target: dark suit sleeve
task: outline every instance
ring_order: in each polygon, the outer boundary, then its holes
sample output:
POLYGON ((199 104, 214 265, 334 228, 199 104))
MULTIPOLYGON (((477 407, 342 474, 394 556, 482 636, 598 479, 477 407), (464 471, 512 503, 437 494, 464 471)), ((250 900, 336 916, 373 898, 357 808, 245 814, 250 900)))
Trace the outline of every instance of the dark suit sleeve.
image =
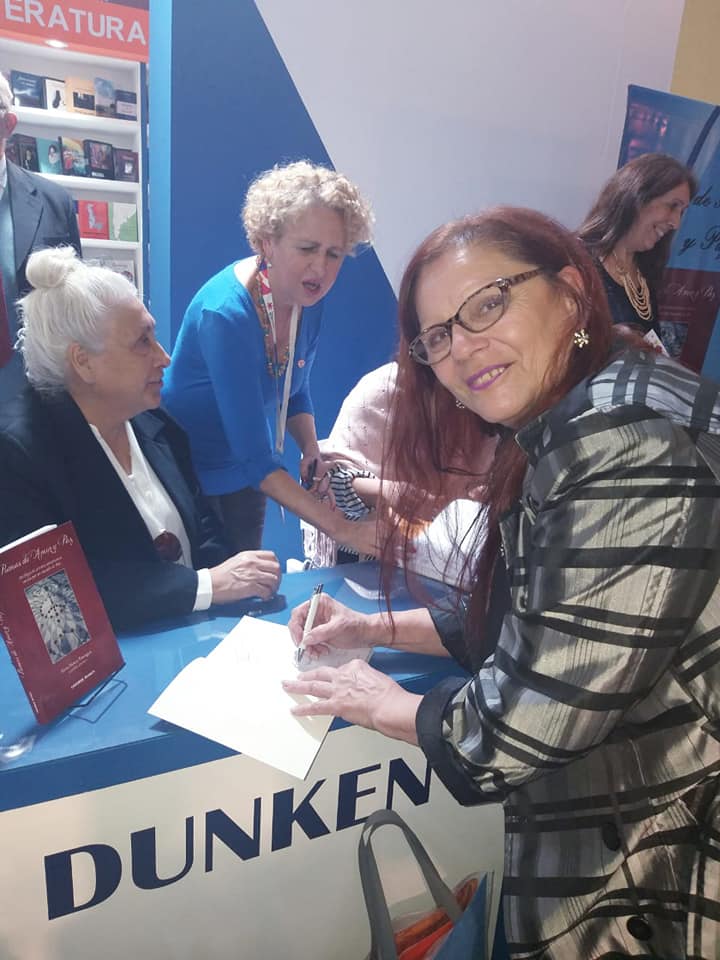
POLYGON ((198 575, 195 570, 180 564, 141 560, 136 562, 111 561, 100 566, 91 563, 96 583, 111 622, 116 631, 136 630, 155 620, 187 615, 192 612, 197 592, 198 575))
POLYGON ((20 445, 11 438, 0 435, 0 545, 4 545, 46 525, 62 522, 60 504, 53 501, 46 484, 20 445))
POLYGON ((79 257, 82 258, 82 252, 78 221, 75 211, 74 202, 70 194, 66 194, 65 203, 65 209, 68 225, 67 229, 69 238, 72 245, 75 249, 79 257))
POLYGON ((71 195, 63 188, 58 185, 39 177, 34 181, 42 197, 44 207, 34 244, 33 250, 42 248, 49 245, 71 244, 75 249, 79 257, 82 253, 78 221, 75 211, 75 204, 71 195))
POLYGON ((80 235, 73 198, 63 187, 38 174, 28 172, 8 162, 8 183, 13 224, 17 291, 21 297, 30 290, 26 275, 27 258, 34 252, 44 248, 70 245, 82 256, 80 235))
POLYGON ((164 432, 169 444, 173 458, 192 499, 193 512, 192 525, 186 523, 186 528, 191 541, 193 566, 197 569, 215 566, 229 557, 232 551, 225 539, 219 519, 203 494, 192 463, 190 448, 187 436, 180 426, 164 411, 154 411, 153 415, 164 419, 164 432))

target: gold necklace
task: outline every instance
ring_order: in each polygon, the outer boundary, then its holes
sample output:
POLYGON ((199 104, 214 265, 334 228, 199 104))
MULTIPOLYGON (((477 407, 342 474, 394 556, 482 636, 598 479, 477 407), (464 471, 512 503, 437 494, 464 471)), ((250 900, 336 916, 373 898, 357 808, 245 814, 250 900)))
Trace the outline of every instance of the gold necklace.
POLYGON ((646 324, 652 320, 652 310, 649 291, 645 278, 641 271, 636 267, 637 280, 636 281, 620 262, 614 250, 612 255, 617 271, 620 277, 628 299, 638 315, 646 324))

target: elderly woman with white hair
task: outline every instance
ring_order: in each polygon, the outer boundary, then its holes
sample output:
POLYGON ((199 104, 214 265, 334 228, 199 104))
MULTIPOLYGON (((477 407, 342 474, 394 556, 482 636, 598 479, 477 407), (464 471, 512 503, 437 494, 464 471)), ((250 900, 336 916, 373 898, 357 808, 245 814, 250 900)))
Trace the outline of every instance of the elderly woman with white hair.
POLYGON ((201 493, 192 467, 186 437, 176 423, 158 407, 168 356, 155 337, 155 323, 127 278, 106 268, 82 263, 70 246, 39 251, 28 260, 27 277, 34 289, 20 301, 22 324, 18 340, 30 386, 0 410, 0 544, 5 544, 49 523, 73 522, 115 629, 135 628, 154 618, 180 615, 253 596, 269 598, 278 586, 280 570, 276 557, 269 551, 250 551, 231 556, 215 516, 201 493))
POLYGON ((250 185, 243 210, 243 222, 253 255, 227 266, 203 285, 188 307, 177 340, 162 399, 188 433, 194 462, 204 493, 210 497, 236 550, 260 547, 267 496, 338 541, 362 553, 375 552, 375 524, 367 521, 351 522, 324 497, 327 471, 318 446, 309 381, 320 333, 321 301, 334 284, 344 257, 371 238, 372 211, 355 186, 341 173, 301 160, 263 173, 250 185), (282 456, 286 426, 301 451, 300 475, 305 483, 297 483, 283 468, 282 456))

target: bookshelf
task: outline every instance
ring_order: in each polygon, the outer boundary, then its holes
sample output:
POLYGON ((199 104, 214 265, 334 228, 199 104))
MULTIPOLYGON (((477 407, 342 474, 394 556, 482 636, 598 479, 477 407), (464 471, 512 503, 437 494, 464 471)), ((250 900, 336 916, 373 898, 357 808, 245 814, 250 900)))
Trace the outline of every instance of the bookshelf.
POLYGON ((0 37, 0 69, 9 77, 11 69, 62 80, 69 76, 89 78, 102 77, 111 81, 116 89, 129 90, 136 93, 138 121, 98 116, 56 109, 46 109, 17 105, 13 109, 18 118, 16 133, 40 138, 71 137, 78 140, 91 139, 110 143, 115 147, 134 151, 138 156, 138 182, 39 173, 44 177, 61 185, 77 200, 95 200, 136 204, 139 241, 123 241, 81 237, 84 259, 133 260, 137 287, 142 297, 144 285, 143 203, 145 192, 145 176, 143 166, 143 139, 142 132, 144 99, 142 95, 140 65, 134 62, 82 53, 67 49, 55 49, 42 44, 27 43, 0 37))

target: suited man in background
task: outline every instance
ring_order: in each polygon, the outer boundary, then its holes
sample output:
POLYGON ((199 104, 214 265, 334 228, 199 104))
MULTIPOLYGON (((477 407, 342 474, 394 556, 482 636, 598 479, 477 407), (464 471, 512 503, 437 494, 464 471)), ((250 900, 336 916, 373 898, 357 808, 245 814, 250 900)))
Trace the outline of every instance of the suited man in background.
POLYGON ((0 270, 2 281, 0 296, 0 402, 14 395, 24 383, 21 357, 12 349, 17 333, 16 299, 29 291, 25 273, 26 262, 31 252, 44 247, 70 245, 81 255, 79 231, 72 197, 60 186, 39 175, 25 170, 6 159, 6 144, 16 127, 17 117, 12 110, 13 100, 11 89, 5 77, 0 73, 0 270))

